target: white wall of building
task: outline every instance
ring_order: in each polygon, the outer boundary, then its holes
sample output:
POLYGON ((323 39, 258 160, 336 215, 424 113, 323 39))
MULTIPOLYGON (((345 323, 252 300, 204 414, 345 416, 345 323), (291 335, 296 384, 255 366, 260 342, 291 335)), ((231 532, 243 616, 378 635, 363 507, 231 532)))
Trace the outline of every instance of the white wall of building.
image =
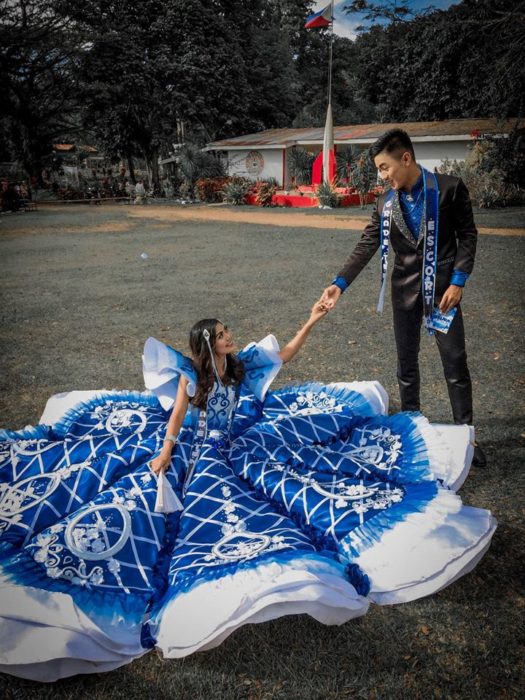
POLYGON ((275 178, 281 186, 283 182, 283 156, 284 150, 280 148, 270 149, 260 149, 255 148, 244 150, 232 150, 228 151, 227 163, 228 173, 231 176, 240 176, 256 180, 265 180, 271 177, 275 178))
MULTIPOLYGON (((230 176, 241 176, 255 180, 265 180, 271 177, 276 179, 281 186, 283 186, 283 156, 285 152, 282 148, 254 149, 238 150, 231 150, 227 152, 227 171, 230 176)), ((424 142, 413 141, 417 161, 426 168, 431 171, 440 166, 443 160, 464 160, 472 143, 471 139, 467 140, 424 142)), ((319 145, 313 145, 306 148, 316 154, 323 147, 319 145)), ((367 150, 371 144, 354 144, 362 150, 367 150)), ((287 165, 285 165, 284 184, 288 181, 287 165)), ((335 149, 345 147, 338 144, 335 149)))
POLYGON ((468 153, 468 148, 472 141, 459 141, 413 142, 417 162, 432 172, 435 167, 439 167, 444 159, 455 160, 465 160, 468 153))

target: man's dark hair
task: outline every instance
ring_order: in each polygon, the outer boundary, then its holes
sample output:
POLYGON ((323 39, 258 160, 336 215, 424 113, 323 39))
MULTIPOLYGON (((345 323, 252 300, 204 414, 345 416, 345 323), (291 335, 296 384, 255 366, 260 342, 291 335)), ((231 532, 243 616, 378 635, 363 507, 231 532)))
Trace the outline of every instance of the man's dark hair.
POLYGON ((372 161, 378 155, 383 152, 393 156, 401 157, 404 152, 410 152, 415 161, 415 154, 411 140, 406 131, 396 128, 387 131, 373 143, 369 150, 369 154, 372 161))

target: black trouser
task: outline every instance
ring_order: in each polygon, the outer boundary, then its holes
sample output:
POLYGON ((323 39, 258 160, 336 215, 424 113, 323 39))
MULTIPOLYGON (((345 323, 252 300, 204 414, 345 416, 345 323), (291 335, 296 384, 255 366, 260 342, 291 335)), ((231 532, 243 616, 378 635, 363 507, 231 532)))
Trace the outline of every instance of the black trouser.
MULTIPOLYGON (((435 336, 440 354, 452 409, 455 424, 472 424, 473 419, 472 406, 472 388, 465 347, 464 325, 460 306, 447 334, 436 332, 435 336)), ((423 312, 423 305, 421 294, 414 308, 408 311, 394 308, 394 328, 398 359, 397 374, 401 400, 402 411, 418 411, 420 407, 420 380, 418 360, 423 312)))

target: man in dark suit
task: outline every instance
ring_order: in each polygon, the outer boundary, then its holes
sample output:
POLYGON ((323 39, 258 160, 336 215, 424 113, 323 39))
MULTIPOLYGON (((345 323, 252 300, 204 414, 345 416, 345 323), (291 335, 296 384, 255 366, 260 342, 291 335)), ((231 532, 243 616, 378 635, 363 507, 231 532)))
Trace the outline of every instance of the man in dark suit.
MULTIPOLYGON (((443 314, 456 307, 456 313, 447 333, 436 331, 435 335, 442 362, 455 424, 472 424, 472 389, 465 348, 464 327, 460 304, 465 283, 473 268, 477 239, 477 234, 468 191, 462 180, 452 176, 428 173, 417 164, 412 143, 407 133, 399 128, 387 132, 372 145, 370 153, 382 179, 390 184, 391 191, 380 196, 371 219, 354 250, 333 282, 323 293, 322 300, 330 309, 335 306, 340 296, 368 263, 388 235, 395 254, 394 267, 392 275, 392 296, 394 328, 398 360, 397 374, 403 411, 416 411, 420 410, 420 381, 418 359, 423 317, 430 315, 429 297, 443 314), (433 261, 432 246, 427 247, 427 235, 433 235, 433 224, 428 227, 429 207, 427 200, 435 195, 437 242, 433 261), (435 183, 434 190, 428 190, 427 182, 435 183), (430 271, 427 266, 427 254, 432 263, 430 271), (385 202, 389 210, 384 212, 385 202)), ((473 461, 474 466, 485 466, 486 460, 480 447, 476 444, 473 461)), ((386 247, 382 246, 383 260, 386 265, 386 247)))

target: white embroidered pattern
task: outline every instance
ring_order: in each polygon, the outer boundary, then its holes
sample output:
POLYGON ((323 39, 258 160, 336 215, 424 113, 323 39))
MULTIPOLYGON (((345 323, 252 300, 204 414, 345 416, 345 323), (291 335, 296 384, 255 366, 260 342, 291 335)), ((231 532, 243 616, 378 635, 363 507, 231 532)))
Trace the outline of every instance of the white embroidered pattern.
POLYGON ((325 392, 318 393, 311 391, 305 392, 298 392, 296 400, 288 406, 290 415, 305 415, 317 413, 321 411, 341 411, 343 406, 338 406, 335 398, 330 396, 325 392))
POLYGON ((371 509, 384 509, 393 503, 402 501, 404 493, 400 488, 389 489, 382 489, 378 486, 366 485, 362 482, 358 484, 347 484, 344 479, 339 480, 335 477, 329 482, 319 482, 314 476, 316 472, 308 471, 303 474, 292 468, 281 464, 275 464, 273 468, 299 481, 307 487, 311 487, 318 493, 324 497, 335 501, 335 507, 339 509, 351 507, 357 514, 362 514, 371 509))
POLYGON ((65 526, 61 524, 50 527, 49 533, 40 533, 36 538, 36 549, 33 554, 35 561, 44 565, 48 576, 53 579, 63 578, 74 584, 83 586, 90 585, 100 585, 104 581, 103 570, 100 566, 92 568, 88 573, 87 569, 87 565, 85 561, 81 561, 77 569, 72 564, 72 557, 66 555, 62 561, 60 555, 64 548, 63 546, 57 543, 58 538, 58 534, 65 526))
POLYGON ((123 432, 132 433, 139 433, 143 432, 147 424, 147 417, 141 405, 137 403, 129 403, 127 408, 115 408, 115 402, 109 401, 103 405, 96 407, 91 413, 91 418, 96 418, 99 422, 95 427, 100 430, 104 429, 112 434, 119 435, 123 432))
POLYGON ((222 509, 226 522, 221 528, 224 536, 213 546, 212 552, 204 557, 205 561, 213 565, 223 561, 239 561, 251 559, 264 551, 275 551, 287 548, 284 536, 280 535, 271 536, 260 533, 255 533, 247 530, 245 521, 236 513, 237 507, 231 497, 231 488, 227 486, 222 486, 221 490, 223 497, 227 499, 222 509))
POLYGON ((360 435, 358 442, 358 446, 353 445, 343 453, 348 456, 358 464, 364 465, 372 465, 377 469, 388 472, 401 469, 395 464, 402 451, 401 435, 392 433, 391 429, 387 427, 372 428, 365 428, 356 429, 356 435, 360 435))
POLYGON ((91 463, 86 461, 61 467, 50 473, 34 475, 13 484, 0 483, 0 518, 12 523, 20 520, 20 514, 47 499, 58 487, 62 480, 68 479, 74 473, 91 463))
POLYGON ((93 505, 77 515, 68 523, 65 534, 65 544, 73 554, 83 560, 96 561, 110 558, 124 547, 131 533, 131 519, 129 511, 136 507, 135 501, 131 499, 126 500, 121 497, 124 503, 117 502, 93 505), (118 539, 112 544, 110 543, 109 528, 112 534, 118 533, 118 539))

